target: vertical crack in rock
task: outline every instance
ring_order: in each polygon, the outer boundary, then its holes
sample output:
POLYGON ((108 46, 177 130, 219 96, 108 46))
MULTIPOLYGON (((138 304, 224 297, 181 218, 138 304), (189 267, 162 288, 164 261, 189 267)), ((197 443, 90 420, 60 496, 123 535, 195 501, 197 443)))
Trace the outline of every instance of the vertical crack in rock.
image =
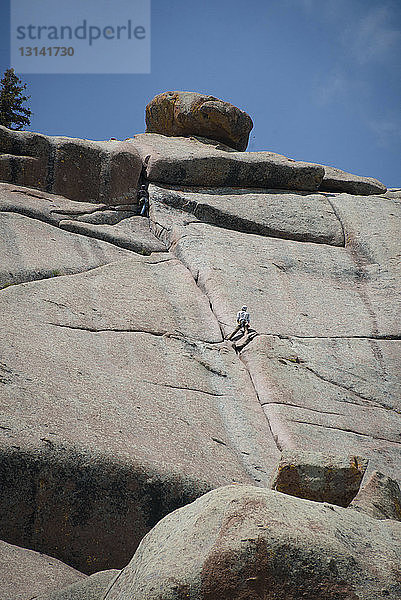
POLYGON ((342 220, 336 208, 330 199, 329 195, 325 195, 325 197, 332 209, 334 214, 338 220, 342 230, 342 234, 343 240, 342 246, 345 247, 346 245, 346 238, 344 225, 342 220))
MULTIPOLYGON (((188 271, 198 288, 206 298, 209 304, 211 313, 215 319, 220 329, 223 342, 225 338, 223 326, 219 320, 214 309, 213 304, 205 288, 199 281, 199 272, 193 273, 190 267, 182 261, 175 251, 176 243, 167 243, 166 239, 171 231, 161 224, 156 221, 149 220, 149 227, 153 234, 164 242, 177 259, 188 271)), ((226 426, 226 419, 222 411, 222 406, 218 406, 225 428, 233 444, 233 448, 240 462, 244 467, 246 471, 255 481, 255 485, 263 487, 267 484, 269 477, 267 472, 265 482, 256 476, 255 471, 260 474, 266 472, 259 466, 254 464, 258 459, 256 455, 252 456, 250 453, 241 451, 238 447, 230 431, 226 426), (247 455, 251 460, 246 462, 247 455)), ((281 451, 281 449, 273 434, 270 423, 261 405, 260 399, 249 370, 241 358, 239 354, 235 353, 247 373, 249 382, 259 406, 262 408, 262 412, 266 419, 268 431, 275 448, 281 451)), ((179 238, 181 239, 186 236, 184 234, 179 238)))
MULTIPOLYGON (((263 405, 261 400, 256 386, 253 379, 251 371, 248 368, 246 364, 243 360, 239 352, 237 355, 239 359, 244 366, 248 373, 250 382, 254 390, 256 396, 260 405, 263 409, 263 405)), ((277 436, 274 435, 271 425, 270 421, 265 411, 263 410, 263 413, 266 419, 271 436, 277 448, 281 452, 283 449, 278 440, 277 436)))

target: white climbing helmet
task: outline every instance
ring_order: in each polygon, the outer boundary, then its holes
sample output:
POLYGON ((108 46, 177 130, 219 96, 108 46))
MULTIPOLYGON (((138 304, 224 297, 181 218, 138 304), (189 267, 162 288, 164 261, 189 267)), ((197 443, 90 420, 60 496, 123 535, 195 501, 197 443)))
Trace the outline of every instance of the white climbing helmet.
POLYGON ((247 311, 247 306, 244 305, 244 307, 243 305, 241 310, 243 311, 247 311))

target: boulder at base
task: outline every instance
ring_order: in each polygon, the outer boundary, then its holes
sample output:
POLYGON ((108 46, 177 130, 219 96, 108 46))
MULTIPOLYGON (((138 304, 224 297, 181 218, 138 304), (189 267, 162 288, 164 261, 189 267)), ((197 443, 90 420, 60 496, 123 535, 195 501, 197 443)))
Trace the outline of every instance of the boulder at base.
POLYGON ((142 542, 132 560, 108 591, 107 600, 217 600, 346 600, 376 600, 383 597, 394 599, 401 597, 401 582, 399 578, 399 549, 401 541, 401 525, 396 521, 379 521, 357 512, 327 504, 321 504, 272 491, 247 486, 233 485, 214 490, 187 506, 172 513, 158 523, 142 542))
POLYGON ((249 134, 253 126, 252 120, 248 114, 231 104, 209 95, 205 95, 194 92, 170 91, 158 95, 146 106, 146 120, 147 132, 159 133, 171 136, 181 136, 198 135, 222 142, 227 145, 240 151, 244 151, 248 143, 249 134))
POLYGON ((31 600, 41 594, 47 594, 88 578, 87 576, 54 558, 37 552, 0 541, 0 600, 31 600))
POLYGON ((103 600, 104 596, 112 581, 117 577, 120 572, 119 570, 111 569, 112 570, 101 571, 94 574, 81 581, 79 581, 62 589, 43 596, 38 597, 31 600, 103 600))

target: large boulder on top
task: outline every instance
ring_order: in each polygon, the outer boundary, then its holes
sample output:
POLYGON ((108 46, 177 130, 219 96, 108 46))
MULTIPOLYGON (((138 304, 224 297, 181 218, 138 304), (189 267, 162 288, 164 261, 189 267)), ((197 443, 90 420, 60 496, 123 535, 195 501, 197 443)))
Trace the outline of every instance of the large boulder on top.
POLYGON ((401 583, 398 577, 399 561, 396 548, 401 543, 401 525, 396 521, 380 521, 358 512, 328 504, 317 503, 264 489, 232 485, 210 492, 189 505, 176 511, 160 521, 144 539, 131 561, 111 586, 106 596, 108 600, 257 600, 374 600, 380 598, 399 599, 401 592, 401 583))
POLYGON ((253 126, 252 120, 248 114, 231 104, 209 95, 193 92, 169 91, 156 96, 146 107, 146 132, 159 133, 170 136, 182 136, 197 135, 222 142, 227 145, 240 151, 245 151, 248 143, 249 134, 253 126))

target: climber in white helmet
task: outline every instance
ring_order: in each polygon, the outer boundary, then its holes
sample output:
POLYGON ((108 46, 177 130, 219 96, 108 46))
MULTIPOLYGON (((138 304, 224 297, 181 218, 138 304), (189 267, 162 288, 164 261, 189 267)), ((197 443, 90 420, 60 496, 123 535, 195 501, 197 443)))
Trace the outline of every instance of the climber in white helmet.
POLYGON ((250 321, 250 315, 245 304, 237 314, 237 325, 235 329, 227 339, 231 340, 240 329, 242 330, 243 334, 247 333, 248 335, 249 331, 250 321))

